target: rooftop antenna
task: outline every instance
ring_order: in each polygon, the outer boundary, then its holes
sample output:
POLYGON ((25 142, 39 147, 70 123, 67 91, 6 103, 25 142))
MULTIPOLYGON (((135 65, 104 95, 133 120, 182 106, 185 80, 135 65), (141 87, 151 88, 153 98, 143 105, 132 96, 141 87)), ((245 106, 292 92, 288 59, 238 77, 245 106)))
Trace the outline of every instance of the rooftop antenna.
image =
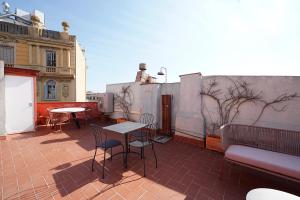
POLYGON ((3 2, 2 5, 3 12, 4 14, 8 14, 10 9, 10 5, 6 2, 3 2))

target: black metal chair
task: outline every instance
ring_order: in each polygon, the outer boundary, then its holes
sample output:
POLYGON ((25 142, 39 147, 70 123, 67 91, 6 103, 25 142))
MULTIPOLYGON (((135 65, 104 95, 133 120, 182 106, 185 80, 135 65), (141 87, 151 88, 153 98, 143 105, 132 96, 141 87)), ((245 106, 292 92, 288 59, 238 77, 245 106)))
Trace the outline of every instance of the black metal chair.
POLYGON ((92 113, 93 109, 89 107, 82 107, 86 109, 82 112, 80 112, 76 113, 76 119, 82 121, 84 121, 86 127, 87 125, 88 127, 89 121, 89 120, 93 118, 92 113))
MULTIPOLYGON (((149 126, 151 124, 153 124, 154 118, 154 116, 152 114, 148 113, 143 113, 140 117, 138 122, 140 123, 147 124, 149 126)), ((132 141, 132 138, 137 139, 137 138, 146 137, 146 132, 142 130, 147 129, 147 127, 144 128, 136 131, 135 131, 130 134, 129 141, 132 141)), ((140 149, 140 154, 142 160, 142 149, 140 149)), ((130 151, 130 145, 129 147, 129 153, 130 151)))
POLYGON ((123 143, 122 145, 121 141, 113 139, 109 139, 108 140, 107 135, 101 126, 95 124, 91 124, 90 127, 91 127, 91 131, 94 136, 95 140, 95 151, 92 163, 92 170, 93 172, 93 167, 97 151, 98 148, 100 148, 104 150, 104 158, 102 168, 102 178, 104 179, 105 162, 106 158, 106 152, 109 148, 111 155, 110 159, 111 161, 113 156, 123 153, 123 162, 124 160, 124 152, 125 154, 123 143), (112 153, 112 149, 118 146, 122 146, 123 150, 123 151, 113 155, 112 153))
POLYGON ((142 161, 143 159, 144 169, 144 176, 146 176, 146 168, 145 161, 146 159, 144 151, 145 151, 145 147, 150 146, 151 146, 155 159, 155 164, 157 169, 157 158, 156 153, 154 147, 154 143, 153 143, 151 131, 153 130, 154 126, 154 124, 149 124, 148 126, 140 130, 139 134, 133 135, 134 140, 130 141, 129 143, 129 147, 130 147, 140 148, 140 153, 142 161))
MULTIPOLYGON (((139 121, 137 122, 141 123, 146 124, 149 126, 153 124, 154 124, 154 116, 152 114, 148 113, 143 113, 140 117, 139 121)), ((146 132, 143 130, 148 128, 147 127, 144 128, 139 130, 131 133, 131 135, 135 137, 135 138, 144 137, 146 136, 146 132)))
POLYGON ((150 124, 148 125, 153 124, 154 120, 154 118, 153 114, 147 113, 143 113, 140 117, 139 122, 141 123, 148 124, 150 124))
POLYGON ((58 124, 59 126, 60 132, 62 132, 62 124, 70 121, 70 117, 68 113, 55 113, 51 112, 52 109, 56 109, 54 108, 47 108, 48 113, 48 117, 46 121, 46 126, 50 125, 50 126, 53 130, 58 124))
POLYGON ((57 109, 55 108, 47 108, 48 115, 46 121, 46 126, 48 126, 49 125, 52 129, 54 125, 54 122, 55 124, 58 120, 58 118, 57 120, 51 111, 53 109, 57 109))

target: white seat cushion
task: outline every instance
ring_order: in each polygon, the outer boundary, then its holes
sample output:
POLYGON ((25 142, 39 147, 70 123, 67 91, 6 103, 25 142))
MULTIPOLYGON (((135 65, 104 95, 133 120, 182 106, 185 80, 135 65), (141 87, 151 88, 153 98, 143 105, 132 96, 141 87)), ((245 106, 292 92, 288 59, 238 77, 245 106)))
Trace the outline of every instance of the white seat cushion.
POLYGON ((295 178, 300 180, 300 157, 290 155, 281 153, 274 152, 246 146, 238 145, 232 145, 228 147, 225 153, 225 157, 231 160, 235 161, 266 170, 284 175, 295 178))

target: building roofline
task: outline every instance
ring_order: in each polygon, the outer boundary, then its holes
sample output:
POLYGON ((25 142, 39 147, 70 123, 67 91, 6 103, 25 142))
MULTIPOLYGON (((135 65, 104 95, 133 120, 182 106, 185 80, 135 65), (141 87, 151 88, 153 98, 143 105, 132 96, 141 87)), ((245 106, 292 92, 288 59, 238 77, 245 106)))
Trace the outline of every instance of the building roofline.
POLYGON ((197 72, 195 73, 191 73, 187 74, 179 75, 179 77, 191 75, 198 75, 202 76, 201 72, 197 72))

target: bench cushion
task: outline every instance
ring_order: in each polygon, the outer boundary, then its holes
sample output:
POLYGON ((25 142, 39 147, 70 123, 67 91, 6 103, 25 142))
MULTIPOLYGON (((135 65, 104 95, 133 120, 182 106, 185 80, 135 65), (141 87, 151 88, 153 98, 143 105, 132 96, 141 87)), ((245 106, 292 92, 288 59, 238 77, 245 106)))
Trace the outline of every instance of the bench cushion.
POLYGON ((300 180, 300 157, 290 155, 281 153, 274 152, 246 146, 238 145, 232 145, 227 148, 225 154, 225 158, 255 167, 263 169, 290 177, 300 180))

